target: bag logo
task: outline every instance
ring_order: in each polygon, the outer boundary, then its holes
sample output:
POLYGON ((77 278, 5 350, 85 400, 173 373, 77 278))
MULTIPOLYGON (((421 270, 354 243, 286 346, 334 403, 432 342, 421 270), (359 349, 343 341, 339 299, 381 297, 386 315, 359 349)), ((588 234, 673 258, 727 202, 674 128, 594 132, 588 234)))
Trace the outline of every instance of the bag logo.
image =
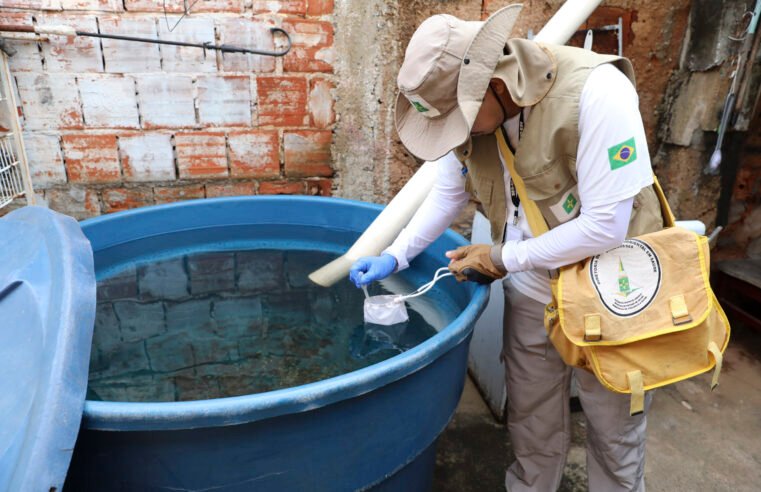
POLYGON ((617 316, 626 317, 636 316, 647 308, 653 301, 657 295, 661 284, 661 271, 659 259, 654 250, 646 242, 636 239, 629 239, 619 246, 592 258, 590 265, 590 277, 602 304, 612 313, 617 316))
POLYGON ((635 142, 634 136, 628 140, 617 145, 612 146, 608 150, 609 161, 611 170, 615 170, 625 166, 630 163, 635 161, 637 157, 635 142))

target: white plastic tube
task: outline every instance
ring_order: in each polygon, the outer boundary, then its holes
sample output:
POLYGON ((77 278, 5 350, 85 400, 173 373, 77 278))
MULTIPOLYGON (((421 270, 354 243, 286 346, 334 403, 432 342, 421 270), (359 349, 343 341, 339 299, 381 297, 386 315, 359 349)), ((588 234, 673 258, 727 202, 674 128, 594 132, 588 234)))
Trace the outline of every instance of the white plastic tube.
MULTIPOLYGON (((346 276, 353 262, 360 257, 377 255, 389 246, 406 225, 423 202, 434 185, 436 178, 435 164, 428 162, 422 166, 355 243, 344 255, 310 274, 309 278, 318 285, 329 287, 346 276)), ((554 44, 565 44, 602 0, 568 0, 548 22, 533 40, 554 44)))
POLYGON ((406 225, 425 199, 435 183, 437 171, 436 166, 433 162, 426 162, 420 168, 344 255, 308 275, 311 280, 319 285, 329 287, 346 276, 353 262, 363 256, 372 256, 377 255, 387 248, 406 225))
POLYGON ((567 43, 572 36, 603 0, 567 0, 533 39, 534 41, 559 45, 567 43))

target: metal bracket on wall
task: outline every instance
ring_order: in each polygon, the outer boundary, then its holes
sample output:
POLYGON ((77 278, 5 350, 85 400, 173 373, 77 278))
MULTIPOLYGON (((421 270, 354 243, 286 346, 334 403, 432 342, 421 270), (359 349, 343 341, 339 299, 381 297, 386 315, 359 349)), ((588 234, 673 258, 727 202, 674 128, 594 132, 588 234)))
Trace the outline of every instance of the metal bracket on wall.
MULTIPOLYGON (((581 33, 585 34, 584 43, 583 47, 588 50, 592 50, 592 45, 594 33, 599 33, 615 31, 617 38, 617 51, 618 56, 623 56, 623 18, 619 16, 617 24, 613 24, 589 29, 578 30, 575 34, 579 34, 581 33)), ((533 30, 529 30, 527 36, 528 40, 532 40, 534 36, 533 30)))

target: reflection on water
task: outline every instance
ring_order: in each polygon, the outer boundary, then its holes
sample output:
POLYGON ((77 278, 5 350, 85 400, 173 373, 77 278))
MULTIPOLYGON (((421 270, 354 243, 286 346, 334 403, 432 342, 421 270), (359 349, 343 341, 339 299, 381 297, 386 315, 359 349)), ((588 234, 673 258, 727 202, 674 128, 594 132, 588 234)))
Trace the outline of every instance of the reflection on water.
MULTIPOLYGON (((88 399, 116 401, 181 401, 243 395, 299 385, 346 373, 389 358, 424 341, 449 321, 443 318, 440 326, 430 326, 412 306, 409 310, 410 322, 392 326, 364 325, 362 317, 363 294, 346 280, 329 289, 313 285, 306 277, 310 272, 333 259, 335 255, 311 251, 256 250, 194 254, 133 266, 98 283, 98 305, 90 367, 88 399)), ((371 295, 385 293, 376 285, 371 288, 371 295)))

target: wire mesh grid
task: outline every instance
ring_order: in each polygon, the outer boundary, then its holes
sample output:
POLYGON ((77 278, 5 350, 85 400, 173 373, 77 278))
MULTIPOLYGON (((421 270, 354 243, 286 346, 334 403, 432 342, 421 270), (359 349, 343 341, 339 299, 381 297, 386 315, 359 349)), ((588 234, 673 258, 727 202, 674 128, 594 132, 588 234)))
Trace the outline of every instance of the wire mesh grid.
POLYGON ((6 207, 16 198, 25 196, 27 205, 35 205, 35 200, 20 126, 18 101, 15 95, 13 78, 10 72, 7 55, 0 50, 0 209, 6 207))
POLYGON ((13 150, 12 139, 14 134, 8 133, 0 136, 0 207, 7 205, 15 198, 24 195, 24 187, 20 171, 19 162, 13 150))

